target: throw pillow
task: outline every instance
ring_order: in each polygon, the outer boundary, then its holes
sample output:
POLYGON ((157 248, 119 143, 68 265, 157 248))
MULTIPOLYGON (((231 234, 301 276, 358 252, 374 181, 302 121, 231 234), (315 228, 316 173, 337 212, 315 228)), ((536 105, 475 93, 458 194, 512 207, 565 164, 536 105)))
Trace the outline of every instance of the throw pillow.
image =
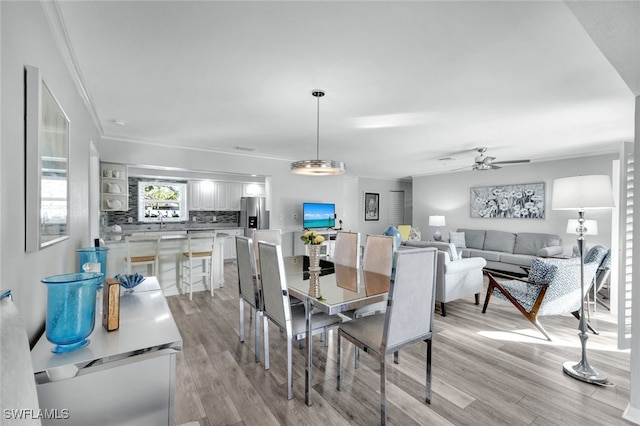
POLYGON ((466 248, 465 233, 466 232, 450 232, 450 240, 449 238, 450 243, 453 243, 456 248, 466 248))

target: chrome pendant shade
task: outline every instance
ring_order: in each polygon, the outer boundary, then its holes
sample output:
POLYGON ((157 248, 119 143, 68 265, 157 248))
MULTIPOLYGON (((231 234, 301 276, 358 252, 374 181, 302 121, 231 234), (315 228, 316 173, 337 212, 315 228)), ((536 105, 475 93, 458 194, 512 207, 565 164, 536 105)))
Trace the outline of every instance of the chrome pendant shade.
POLYGON ((290 167, 293 173, 303 175, 317 176, 336 175, 343 174, 346 170, 346 166, 344 162, 332 160, 323 160, 319 159, 319 99, 326 94, 321 90, 313 90, 312 95, 317 98, 317 150, 317 155, 316 159, 310 160, 303 160, 292 162, 290 167))

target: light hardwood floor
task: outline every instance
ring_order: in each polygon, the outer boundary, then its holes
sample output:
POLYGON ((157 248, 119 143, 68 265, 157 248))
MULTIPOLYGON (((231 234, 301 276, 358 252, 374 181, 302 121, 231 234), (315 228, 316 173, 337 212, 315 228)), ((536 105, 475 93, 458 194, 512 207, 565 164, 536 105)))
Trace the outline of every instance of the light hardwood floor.
MULTIPOLYGON (((601 335, 589 334, 588 351, 590 363, 606 372, 612 386, 599 386, 582 383, 563 374, 562 362, 580 359, 577 321, 572 316, 542 317, 541 321, 554 340, 548 343, 508 302, 493 299, 485 315, 471 297, 447 304, 447 317, 441 317, 437 306, 433 344, 433 380, 431 405, 424 404, 425 344, 418 344, 400 352, 400 365, 389 362, 387 385, 387 422, 393 425, 619 425, 632 424, 620 418, 629 398, 629 353, 616 350, 615 325, 601 307, 591 320, 601 335)), ((225 266, 225 287, 216 291, 213 300, 208 292, 194 293, 191 303, 186 296, 170 296, 168 300, 185 344, 177 360, 175 415, 175 425, 335 425, 346 424, 373 425, 379 423, 379 384, 378 365, 366 354, 361 354, 361 367, 356 371, 353 364, 353 346, 346 344, 344 385, 341 391, 336 390, 336 331, 330 333, 328 347, 314 339, 314 380, 313 407, 304 404, 304 350, 294 349, 294 400, 286 400, 286 357, 285 342, 274 327, 270 326, 271 369, 265 372, 263 364, 254 362, 253 325, 245 308, 247 330, 245 343, 240 343, 238 337, 238 295, 235 265, 228 262, 225 266)))

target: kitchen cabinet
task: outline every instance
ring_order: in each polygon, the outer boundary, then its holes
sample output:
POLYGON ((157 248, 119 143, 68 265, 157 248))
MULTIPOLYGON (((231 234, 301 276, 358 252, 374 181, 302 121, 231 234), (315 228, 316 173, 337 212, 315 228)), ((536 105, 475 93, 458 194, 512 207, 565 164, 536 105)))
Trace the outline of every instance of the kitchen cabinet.
POLYGON ((244 231, 242 228, 230 229, 216 232, 224 236, 223 255, 225 261, 235 261, 237 257, 236 251, 235 240, 235 236, 244 236, 244 231))
POLYGON ((266 189, 264 184, 258 183, 246 183, 242 185, 242 196, 249 197, 255 196, 260 197, 266 197, 266 189))
POLYGON ((214 210, 219 211, 240 211, 240 200, 242 192, 242 184, 230 182, 216 182, 214 210))
POLYGON ((104 211, 129 211, 129 199, 128 172, 127 165, 114 163, 100 162, 101 189, 101 209, 104 211))
POLYGON ((214 211, 216 184, 211 181, 188 181, 188 210, 193 211, 214 211))

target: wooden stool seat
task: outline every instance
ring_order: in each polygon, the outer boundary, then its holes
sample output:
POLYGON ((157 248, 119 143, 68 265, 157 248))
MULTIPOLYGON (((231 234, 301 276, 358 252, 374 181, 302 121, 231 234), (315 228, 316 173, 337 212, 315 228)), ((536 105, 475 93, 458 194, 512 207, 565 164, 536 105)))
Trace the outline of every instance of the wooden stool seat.
MULTIPOLYGON (((203 251, 201 252, 194 252, 192 253, 192 257, 211 257, 212 255, 212 251, 203 251)), ((183 252, 183 256, 188 257, 189 257, 189 253, 187 252, 183 252)))

